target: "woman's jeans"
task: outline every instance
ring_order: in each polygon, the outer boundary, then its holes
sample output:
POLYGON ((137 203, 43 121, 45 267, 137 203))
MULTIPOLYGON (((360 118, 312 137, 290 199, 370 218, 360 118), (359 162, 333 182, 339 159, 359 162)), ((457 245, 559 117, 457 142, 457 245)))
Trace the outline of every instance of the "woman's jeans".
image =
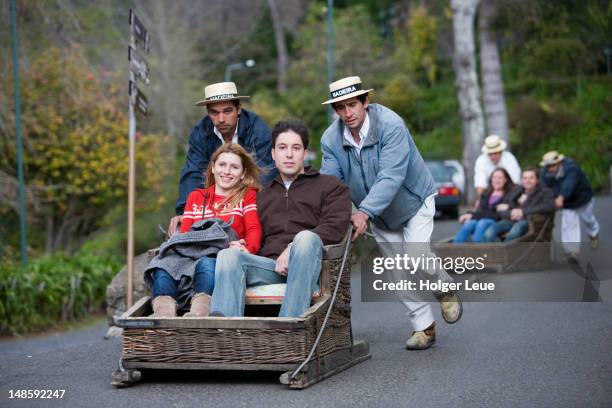
POLYGON ((487 242, 485 239, 485 231, 497 221, 491 219, 485 218, 478 220, 470 220, 465 222, 457 234, 453 241, 455 243, 462 243, 467 242, 470 235, 472 235, 472 241, 477 242, 487 242))
POLYGON ((485 233, 485 238, 486 242, 492 242, 496 240, 501 234, 508 232, 505 238, 504 242, 509 242, 518 238, 525 234, 528 230, 529 224, 527 220, 520 220, 516 222, 513 222, 509 220, 501 220, 496 223, 488 228, 485 233))
MULTIPOLYGON (((215 280, 214 281, 215 272, 216 258, 208 257, 202 257, 197 263, 195 267, 194 278, 194 293, 205 293, 212 296, 215 280)), ((157 268, 153 273, 153 281, 152 294, 153 298, 160 296, 170 296, 176 300, 178 297, 178 287, 179 281, 173 279, 169 273, 163 269, 157 268)))

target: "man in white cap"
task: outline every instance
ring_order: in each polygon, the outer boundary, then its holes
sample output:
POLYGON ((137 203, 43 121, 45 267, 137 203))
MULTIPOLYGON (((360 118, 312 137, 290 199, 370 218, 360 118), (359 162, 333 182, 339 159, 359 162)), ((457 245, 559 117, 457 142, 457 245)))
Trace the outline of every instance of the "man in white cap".
POLYGON ((504 168, 509 174, 512 180, 517 185, 521 179, 521 170, 517 160, 513 154, 506 150, 507 143, 497 135, 491 135, 485 138, 484 143, 481 149, 482 153, 477 159, 475 163, 474 174, 474 185, 478 198, 488 186, 488 181, 493 171, 499 167, 504 168))
MULTIPOLYGON (((399 251, 414 253, 428 255, 435 211, 434 197, 437 191, 434 181, 402 119, 393 111, 381 105, 369 103, 368 94, 373 89, 362 89, 361 78, 354 76, 342 79, 329 85, 331 99, 323 103, 332 105, 339 117, 326 129, 321 141, 323 156, 321 173, 337 176, 349 186, 353 203, 359 209, 350 217, 354 228, 353 240, 365 233, 369 220, 378 245, 386 257, 395 258, 399 251)), ((413 331, 406 344, 407 349, 426 349, 435 343, 435 324, 432 310, 428 303, 414 297, 403 297, 402 302, 407 308, 413 331)), ((462 313, 462 305, 457 295, 452 292, 435 293, 441 305, 443 318, 450 324, 458 321, 462 313)), ((452 278, 442 269, 421 270, 431 281, 452 282, 452 278)), ((395 279, 404 279, 403 271, 393 270, 395 279)))
POLYGON ((254 113, 242 108, 240 101, 250 97, 239 95, 234 82, 220 82, 205 87, 203 100, 196 102, 196 106, 206 106, 208 114, 193 128, 189 140, 189 147, 184 165, 180 172, 179 196, 176 202, 176 216, 171 219, 168 229, 168 234, 172 235, 176 232, 182 216, 186 200, 189 193, 203 184, 203 173, 208 166, 210 158, 217 148, 226 142, 238 143, 254 156, 258 165, 262 170, 261 182, 266 187, 278 174, 271 155, 271 129, 254 113))
POLYGON ((581 241, 580 218, 584 221, 590 241, 591 247, 595 249, 598 245, 599 224, 593 213, 594 202, 592 188, 586 175, 574 161, 555 151, 549 151, 542 157, 540 178, 545 185, 552 189, 556 198, 555 202, 556 208, 562 209, 561 226, 561 238, 565 250, 571 258, 577 258, 579 251, 579 245, 581 241))

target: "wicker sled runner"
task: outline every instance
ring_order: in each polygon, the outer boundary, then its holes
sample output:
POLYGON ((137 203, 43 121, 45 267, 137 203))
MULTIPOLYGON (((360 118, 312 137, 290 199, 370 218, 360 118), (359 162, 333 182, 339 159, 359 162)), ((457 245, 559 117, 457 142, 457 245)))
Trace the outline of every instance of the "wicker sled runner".
POLYGON ((187 317, 164 318, 152 317, 151 299, 147 296, 142 298, 116 321, 118 326, 124 328, 122 354, 118 369, 112 374, 112 384, 117 387, 128 386, 141 379, 143 371, 147 369, 248 370, 284 371, 279 380, 291 388, 304 388, 369 358, 369 346, 366 341, 353 341, 351 322, 351 310, 350 265, 348 253, 350 249, 350 230, 342 244, 324 247, 320 282, 321 293, 313 297, 313 304, 302 316, 293 318, 270 317, 278 315, 282 298, 272 297, 265 299, 247 299, 244 317, 187 317))

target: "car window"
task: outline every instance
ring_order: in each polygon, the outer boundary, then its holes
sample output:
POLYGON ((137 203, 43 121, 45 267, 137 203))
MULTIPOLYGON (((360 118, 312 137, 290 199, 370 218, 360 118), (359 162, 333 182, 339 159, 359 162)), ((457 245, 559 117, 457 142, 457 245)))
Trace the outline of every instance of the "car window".
POLYGON ((452 182, 452 171, 445 165, 441 163, 437 162, 426 162, 427 165, 433 177, 436 182, 452 182))

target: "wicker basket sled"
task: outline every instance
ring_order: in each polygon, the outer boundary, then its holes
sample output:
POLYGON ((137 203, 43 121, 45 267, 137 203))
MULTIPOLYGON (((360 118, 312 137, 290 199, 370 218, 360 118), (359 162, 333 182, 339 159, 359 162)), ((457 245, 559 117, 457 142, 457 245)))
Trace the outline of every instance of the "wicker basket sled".
POLYGON ((528 217, 529 229, 526 234, 515 240, 510 242, 470 243, 453 243, 451 238, 431 245, 437 256, 444 258, 479 257, 486 253, 487 257, 484 262, 485 270, 501 273, 520 271, 540 270, 550 267, 551 263, 550 255, 551 249, 552 232, 554 225, 554 215, 548 216, 532 216, 528 217))
POLYGON ((142 378, 143 369, 223 370, 259 370, 284 372, 280 377, 280 382, 291 388, 299 389, 304 388, 371 357, 368 342, 352 340, 351 311, 350 265, 348 253, 350 249, 350 234, 342 244, 324 247, 320 281, 321 291, 303 316, 292 318, 270 317, 277 316, 282 299, 246 299, 245 317, 187 317, 165 318, 152 317, 151 299, 144 296, 116 321, 117 326, 124 328, 123 335, 122 356, 117 370, 112 374, 112 385, 119 387, 128 386, 142 378))

